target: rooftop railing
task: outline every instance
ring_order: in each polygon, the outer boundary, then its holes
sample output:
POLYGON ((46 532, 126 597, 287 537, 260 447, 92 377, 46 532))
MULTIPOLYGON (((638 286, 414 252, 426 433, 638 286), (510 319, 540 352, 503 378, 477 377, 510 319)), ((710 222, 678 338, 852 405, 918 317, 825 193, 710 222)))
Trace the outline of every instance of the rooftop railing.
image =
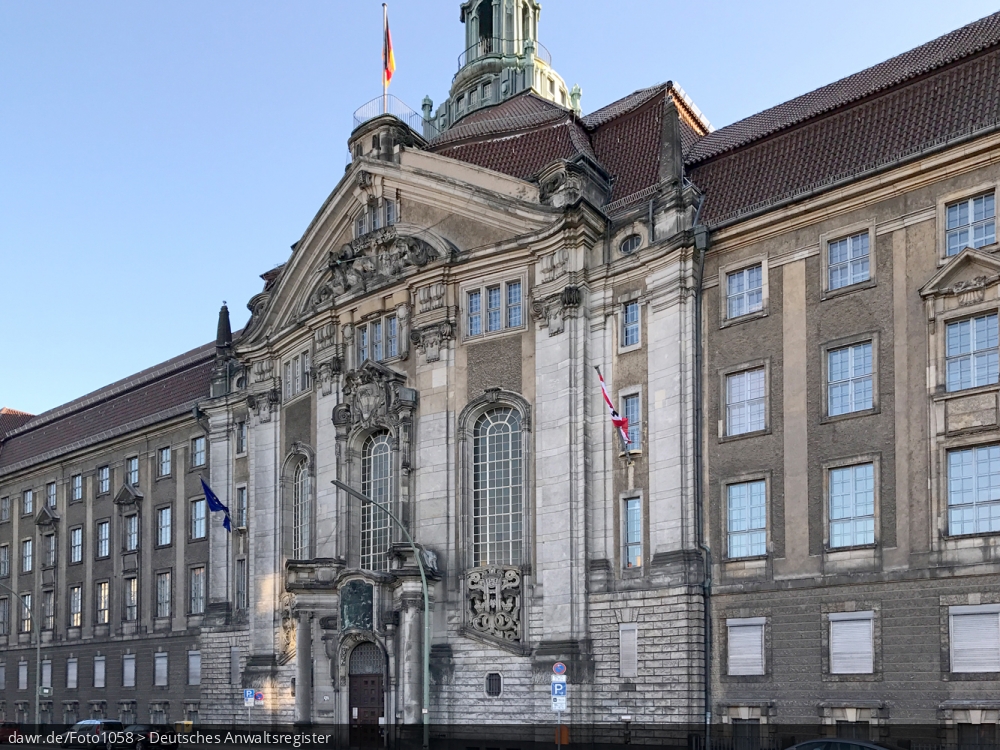
POLYGON ((353 125, 355 129, 364 123, 370 120, 385 114, 392 115, 403 122, 414 131, 419 134, 423 134, 424 122, 422 114, 415 111, 393 95, 378 97, 364 104, 354 112, 353 125))
POLYGON ((547 65, 551 67, 551 56, 548 50, 539 42, 535 40, 507 39, 494 37, 481 37, 478 42, 467 49, 458 58, 458 69, 460 70, 474 60, 493 55, 523 55, 526 44, 530 43, 534 45, 534 55, 547 65))

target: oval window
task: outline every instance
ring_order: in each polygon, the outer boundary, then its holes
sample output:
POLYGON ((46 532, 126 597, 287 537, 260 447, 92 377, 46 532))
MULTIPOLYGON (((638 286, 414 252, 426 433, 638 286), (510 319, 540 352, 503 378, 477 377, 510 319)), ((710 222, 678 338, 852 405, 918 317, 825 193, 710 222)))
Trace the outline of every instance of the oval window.
POLYGON ((620 245, 620 251, 624 254, 629 254, 638 249, 642 241, 640 235, 636 234, 632 234, 625 238, 620 245))

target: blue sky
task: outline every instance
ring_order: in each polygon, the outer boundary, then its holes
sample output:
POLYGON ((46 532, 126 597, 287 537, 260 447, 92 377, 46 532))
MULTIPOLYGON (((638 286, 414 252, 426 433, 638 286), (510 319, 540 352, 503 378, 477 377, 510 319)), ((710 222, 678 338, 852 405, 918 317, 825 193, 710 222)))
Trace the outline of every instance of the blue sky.
MULTIPOLYGON (((343 173, 353 110, 380 93, 381 4, 375 0, 286 2, 37 2, 0 0, 0 405, 38 413, 213 339, 218 306, 227 299, 237 328, 247 320, 246 301, 261 288, 260 274, 282 261, 343 173)), ((581 84, 585 113, 656 81, 677 81, 717 128, 888 58, 996 10, 991 2, 902 0, 822 2, 670 2, 646 0, 546 0, 539 35, 568 85, 581 84)), ((446 94, 464 43, 457 2, 450 0, 390 2, 389 14, 398 67, 390 91, 418 111, 424 94, 439 102, 446 94)))

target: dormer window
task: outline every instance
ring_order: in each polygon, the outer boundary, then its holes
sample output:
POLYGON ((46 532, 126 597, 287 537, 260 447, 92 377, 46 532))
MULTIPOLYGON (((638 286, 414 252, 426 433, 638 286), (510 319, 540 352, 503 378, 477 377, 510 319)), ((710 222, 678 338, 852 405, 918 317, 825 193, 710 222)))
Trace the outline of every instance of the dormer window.
POLYGON ((359 237, 382 227, 394 225, 397 221, 398 213, 395 201, 388 199, 370 202, 366 208, 361 211, 356 218, 354 227, 355 237, 359 237))

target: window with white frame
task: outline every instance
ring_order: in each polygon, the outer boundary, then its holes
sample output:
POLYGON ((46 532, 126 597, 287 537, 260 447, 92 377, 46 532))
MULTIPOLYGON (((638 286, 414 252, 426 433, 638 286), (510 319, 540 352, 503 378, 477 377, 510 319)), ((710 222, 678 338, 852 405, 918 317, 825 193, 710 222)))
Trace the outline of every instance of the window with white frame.
POLYGON ((172 538, 172 510, 171 506, 166 506, 157 509, 156 513, 157 525, 157 546, 165 546, 171 544, 172 538))
POLYGON ((392 314, 359 324, 356 328, 356 338, 358 355, 357 360, 359 364, 368 359, 375 361, 383 361, 397 357, 400 355, 398 321, 396 315, 392 314))
POLYGON ((50 631, 54 629, 55 625, 55 593, 51 590, 42 591, 42 629, 50 631))
POLYGON ((171 575, 169 571, 165 571, 156 574, 155 586, 156 594, 156 617, 161 618, 170 617, 172 600, 171 575))
MULTIPOLYGON (((365 442, 362 451, 362 493, 384 507, 391 507, 393 499, 393 468, 390 436, 386 431, 371 435, 365 442)), ((390 518, 384 511, 372 503, 363 503, 361 510, 360 544, 361 568, 367 570, 388 570, 388 550, 390 542, 390 518)))
POLYGON ((139 461, 138 457, 130 457, 126 459, 126 481, 133 486, 137 487, 139 483, 139 461))
POLYGON ((200 651, 188 651, 188 676, 187 685, 201 685, 201 655, 200 651))
POLYGON ((97 539, 96 552, 98 558, 109 557, 110 521, 106 520, 102 520, 97 522, 96 528, 97 532, 97 539))
POLYGON ((358 214, 354 221, 355 238, 386 226, 393 226, 397 221, 398 214, 396 202, 389 199, 369 202, 358 214))
POLYGON ((642 449, 641 437, 642 433, 641 424, 641 397, 639 393, 625 395, 622 399, 622 415, 628 419, 628 430, 629 442, 628 449, 635 451, 642 449))
POLYGON ((78 658, 68 658, 66 664, 66 685, 67 689, 77 689, 78 685, 78 658))
POLYGON ((1000 604, 953 606, 949 608, 950 650, 951 672, 966 673, 1000 672, 1000 604))
POLYGON ((639 568, 642 564, 642 526, 641 497, 626 498, 623 502, 623 530, 624 552, 623 559, 625 568, 639 568))
POLYGON ((640 342, 640 305, 638 300, 633 300, 623 304, 622 309, 622 318, 621 347, 637 346, 640 342))
POLYGON ((123 522, 123 549, 128 552, 137 550, 139 546, 139 521, 138 514, 133 513, 124 517, 123 522))
POLYGON ((189 606, 190 614, 203 614, 205 610, 205 569, 202 565, 190 569, 189 576, 189 606))
POLYGON ((203 467, 206 463, 206 441, 205 437, 196 437, 191 442, 191 467, 203 467))
POLYGON ((832 613, 828 614, 829 626, 829 661, 831 674, 870 674, 874 672, 873 612, 869 611, 832 613))
POLYGON ((306 462, 302 461, 296 468, 293 475, 292 496, 292 559, 305 559, 311 557, 311 528, 312 512, 310 478, 306 462))
POLYGON ((765 368, 762 367, 726 375, 726 434, 731 436, 763 430, 765 426, 765 368))
POLYGON ((22 515, 31 515, 33 512, 33 500, 34 494, 32 489, 27 489, 22 492, 22 515))
POLYGON ((829 350, 827 354, 828 364, 828 408, 830 416, 835 416, 853 412, 867 410, 873 408, 873 343, 868 341, 852 345, 829 350))
POLYGON ((82 547, 83 543, 82 534, 82 527, 78 527, 70 529, 70 563, 78 563, 82 562, 82 547))
POLYGON ((108 624, 110 619, 110 585, 108 581, 101 581, 96 584, 95 595, 95 600, 96 624, 108 624))
POLYGON ((996 227, 995 194, 991 192, 946 205, 946 251, 948 256, 956 255, 966 247, 978 248, 996 242, 996 227))
POLYGON ((473 430, 473 496, 472 541, 474 566, 493 565, 520 565, 522 560, 523 470, 522 455, 523 450, 521 420, 516 410, 508 407, 499 407, 486 412, 476 420, 473 430))
POLYGON ((56 537, 55 533, 47 533, 42 537, 44 554, 43 566, 48 568, 55 567, 57 560, 57 550, 56 537))
POLYGON ((830 291, 867 281, 870 277, 870 240, 868 230, 851 236, 828 242, 827 246, 828 254, 828 287, 830 291))
POLYGON ((619 248, 621 253, 627 255, 636 251, 642 245, 642 239, 640 235, 636 234, 631 234, 621 241, 619 248))
POLYGON ((237 487, 236 492, 235 517, 234 518, 237 528, 245 528, 248 524, 248 494, 247 487, 237 487))
POLYGON ((766 555, 766 481, 756 480, 727 485, 727 502, 728 558, 760 556, 766 555))
POLYGON ((98 494, 105 494, 110 492, 110 466, 100 466, 97 471, 98 494))
POLYGON ((69 588, 69 614, 68 623, 70 627, 80 627, 82 624, 82 586, 78 585, 74 585, 69 588))
POLYGON ((762 264, 757 264, 747 268, 728 273, 726 279, 727 319, 734 319, 763 309, 763 277, 762 264))
POLYGON ((869 462, 852 466, 829 469, 829 500, 830 546, 834 548, 874 544, 875 539, 874 534, 874 464, 869 462))
POLYGON ((7 578, 10 574, 10 548, 8 544, 0 545, 0 578, 7 578))
POLYGON ((997 383, 1000 372, 1000 357, 998 347, 998 315, 994 313, 964 320, 948 323, 946 329, 946 378, 948 391, 956 391, 968 388, 997 383))
POLYGON ((638 623, 619 623, 619 676, 623 678, 633 678, 638 676, 638 623))
POLYGON ((235 448, 237 454, 244 454, 247 450, 247 423, 244 419, 236 423, 235 432, 236 447, 235 448))
POLYGON ((158 476, 163 477, 169 476, 171 473, 171 447, 164 447, 159 449, 157 454, 158 460, 158 476))
POLYGON ((21 544, 21 572, 26 573, 31 572, 33 567, 33 539, 24 539, 21 544))
POLYGON ((764 636, 765 618, 732 618, 726 620, 727 632, 728 674, 734 676, 765 675, 764 636))
POLYGON ((46 505, 50 508, 55 508, 57 503, 57 491, 55 482, 51 482, 46 484, 46 505))
POLYGON ((122 687, 135 687, 135 680, 136 676, 135 667, 135 654, 125 654, 122 658, 122 687))
POLYGON ((22 604, 21 608, 20 625, 20 632, 29 634, 32 630, 32 593, 21 593, 20 599, 22 604))
POLYGON ((948 451, 948 533, 952 536, 1000 531, 1000 444, 948 451))
POLYGON ((99 655, 94 657, 94 671, 93 688, 104 688, 106 683, 106 656, 99 655))
POLYGON ((168 654, 165 652, 158 652, 154 654, 154 686, 168 686, 168 654))
POLYGON ((466 291, 467 314, 466 321, 466 336, 470 337, 523 327, 523 298, 522 283, 519 279, 505 282, 486 285, 479 288, 466 291))
POLYGON ((76 474, 71 477, 70 486, 71 484, 70 499, 72 503, 83 499, 83 489, 82 474, 76 474))
POLYGON ((124 579, 123 596, 123 620, 127 622, 135 622, 138 618, 138 579, 134 577, 124 579))
POLYGON ((206 500, 202 498, 191 502, 191 511, 190 536, 192 540, 201 539, 205 538, 207 534, 207 525, 206 521, 207 505, 206 500))
POLYGON ((284 363, 284 371, 283 382, 284 396, 286 400, 293 398, 308 390, 310 386, 310 354, 308 350, 295 355, 284 363))

